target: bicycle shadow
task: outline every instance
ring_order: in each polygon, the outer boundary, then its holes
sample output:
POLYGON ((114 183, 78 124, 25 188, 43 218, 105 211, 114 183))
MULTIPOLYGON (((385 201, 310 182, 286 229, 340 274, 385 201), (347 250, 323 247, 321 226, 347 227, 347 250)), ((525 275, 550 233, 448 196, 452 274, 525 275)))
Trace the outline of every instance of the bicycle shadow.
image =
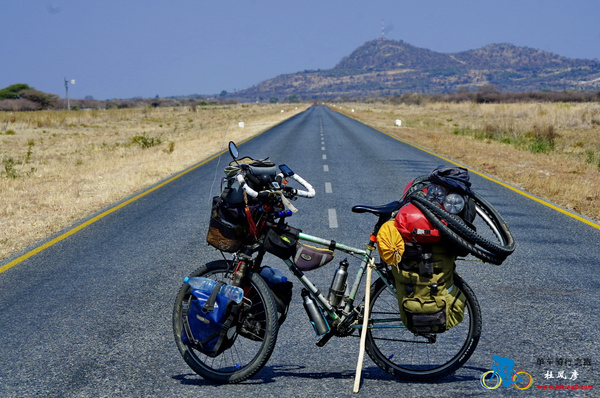
MULTIPOLYGON (((354 379, 355 375, 355 370, 350 370, 338 372, 303 372, 308 367, 301 365, 291 365, 285 365, 265 366, 260 372, 251 379, 243 381, 239 384, 251 385, 266 384, 278 382, 282 378, 315 379, 313 380, 334 379, 339 380, 354 379)), ((454 374, 433 382, 423 382, 405 381, 397 379, 385 372, 376 366, 369 366, 362 369, 362 378, 370 380, 393 381, 400 383, 425 384, 439 384, 471 382, 480 380, 478 374, 485 372, 488 369, 476 367, 464 366, 460 369, 467 369, 476 375, 460 375, 454 374)), ((172 376, 172 378, 179 381, 184 385, 204 386, 209 385, 217 386, 220 385, 204 379, 194 373, 172 376)))

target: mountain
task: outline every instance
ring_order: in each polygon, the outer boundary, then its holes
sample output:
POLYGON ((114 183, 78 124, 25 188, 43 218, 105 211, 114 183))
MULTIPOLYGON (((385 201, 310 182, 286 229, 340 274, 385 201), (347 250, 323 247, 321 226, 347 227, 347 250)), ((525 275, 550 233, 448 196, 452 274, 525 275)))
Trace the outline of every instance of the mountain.
POLYGON ((230 95, 241 101, 267 100, 274 98, 285 100, 292 96, 299 99, 383 96, 410 93, 446 93, 466 89, 474 91, 483 85, 494 84, 501 92, 518 92, 548 90, 559 91, 569 89, 600 90, 600 63, 596 60, 573 59, 534 49, 507 44, 491 44, 478 49, 449 54, 441 53, 411 45, 402 41, 378 39, 363 44, 331 69, 284 74, 262 82, 250 88, 230 95))

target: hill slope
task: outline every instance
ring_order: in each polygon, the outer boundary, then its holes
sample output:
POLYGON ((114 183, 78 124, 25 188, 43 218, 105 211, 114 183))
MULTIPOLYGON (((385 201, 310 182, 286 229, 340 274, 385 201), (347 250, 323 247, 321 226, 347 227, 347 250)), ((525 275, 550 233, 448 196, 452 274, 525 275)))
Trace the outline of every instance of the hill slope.
POLYGON ((235 98, 248 101, 267 100, 271 98, 286 99, 293 95, 301 99, 314 98, 361 97, 380 95, 392 95, 415 92, 422 93, 439 93, 454 92, 461 88, 472 90, 487 84, 494 84, 502 91, 520 92, 525 91, 577 89, 591 90, 600 89, 600 61, 572 59, 551 53, 510 44, 492 44, 478 49, 450 54, 441 53, 413 46, 402 41, 378 39, 365 43, 339 62, 336 66, 329 70, 309 71, 281 75, 234 94, 235 98))

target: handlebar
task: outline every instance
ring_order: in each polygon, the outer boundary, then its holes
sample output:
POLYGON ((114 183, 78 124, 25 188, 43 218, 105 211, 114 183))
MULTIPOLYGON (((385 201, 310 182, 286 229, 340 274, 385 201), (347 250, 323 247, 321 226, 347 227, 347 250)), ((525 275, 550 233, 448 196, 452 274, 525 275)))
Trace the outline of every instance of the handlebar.
POLYGON ((314 189, 310 183, 309 183, 297 174, 293 174, 291 177, 304 187, 308 190, 307 191, 301 190, 295 190, 294 194, 297 196, 300 196, 308 198, 312 198, 314 197, 316 193, 314 189))
MULTIPOLYGON (((306 190, 291 189, 292 195, 304 197, 311 198, 315 196, 315 191, 311 184, 309 183, 297 174, 294 174, 290 176, 306 189, 306 190)), ((272 191, 273 190, 262 191, 258 192, 252 188, 247 184, 245 179, 243 173, 237 173, 236 178, 242 188, 246 193, 248 195, 254 198, 261 197, 277 191, 278 190, 272 191)), ((279 173, 278 177, 284 178, 283 173, 279 173)))

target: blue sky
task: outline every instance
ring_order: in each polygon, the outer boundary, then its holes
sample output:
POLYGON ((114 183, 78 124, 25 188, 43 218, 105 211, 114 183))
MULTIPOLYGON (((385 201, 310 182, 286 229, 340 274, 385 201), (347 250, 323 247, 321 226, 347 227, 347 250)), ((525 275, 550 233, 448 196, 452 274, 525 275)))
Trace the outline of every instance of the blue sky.
POLYGON ((458 52, 482 47, 492 43, 508 43, 547 51, 571 58, 600 59, 600 0, 377 0, 363 1, 305 0, 301 1, 269 0, 139 0, 3 0, 0 10, 0 88, 17 83, 25 83, 39 90, 65 97, 64 78, 76 80, 76 84, 69 87, 69 96, 76 99, 90 96, 99 99, 205 94, 241 90, 277 75, 311 69, 329 69, 362 44, 381 36, 382 25, 386 27, 386 37, 444 53, 458 52))

